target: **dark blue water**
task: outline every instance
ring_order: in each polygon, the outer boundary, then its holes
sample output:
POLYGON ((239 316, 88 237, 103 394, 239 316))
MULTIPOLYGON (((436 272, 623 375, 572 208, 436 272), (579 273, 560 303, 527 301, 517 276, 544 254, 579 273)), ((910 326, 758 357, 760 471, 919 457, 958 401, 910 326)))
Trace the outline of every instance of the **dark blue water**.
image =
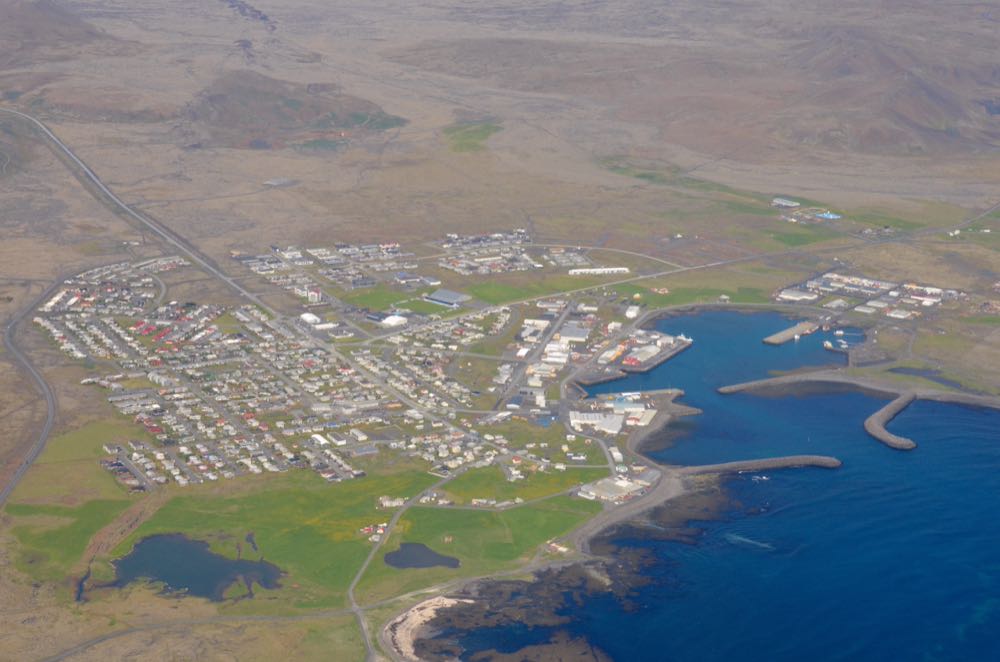
POLYGON ((147 537, 137 543, 130 553, 114 562, 116 573, 115 586, 122 587, 134 581, 147 580, 164 583, 166 591, 181 592, 221 602, 226 591, 234 582, 242 581, 250 591, 255 583, 269 589, 278 588, 281 569, 266 561, 234 560, 210 551, 208 543, 190 539, 181 534, 162 534, 147 537))
POLYGON ((399 549, 385 554, 384 561, 387 565, 397 568, 420 568, 439 567, 458 568, 460 564, 459 558, 439 554, 422 543, 401 543, 399 549))
MULTIPOLYGON (((759 339, 786 323, 779 316, 723 312, 677 318, 661 322, 662 330, 691 334, 696 346, 652 373, 595 389, 604 392, 676 386, 687 390, 685 401, 706 411, 691 421, 673 446, 657 453, 661 460, 689 464, 807 452, 837 455, 845 463, 839 470, 801 469, 735 476, 726 485, 736 506, 720 520, 692 523, 704 532, 696 545, 636 538, 615 540, 618 545, 645 549, 659 560, 643 571, 653 581, 636 592, 637 609, 625 611, 615 597, 594 597, 571 609, 568 630, 619 660, 1000 660, 1000 412, 927 402, 914 403, 889 426, 893 432, 916 439, 920 447, 909 453, 889 450, 863 433, 862 422, 882 401, 853 391, 784 397, 722 396, 714 392, 719 385, 765 376, 768 371, 829 361, 818 336, 778 348, 762 346, 759 339)), ((509 629, 479 630, 462 642, 470 652, 498 646, 517 648, 517 633, 509 629)), ((529 627, 523 644, 537 643, 541 632, 529 627)))

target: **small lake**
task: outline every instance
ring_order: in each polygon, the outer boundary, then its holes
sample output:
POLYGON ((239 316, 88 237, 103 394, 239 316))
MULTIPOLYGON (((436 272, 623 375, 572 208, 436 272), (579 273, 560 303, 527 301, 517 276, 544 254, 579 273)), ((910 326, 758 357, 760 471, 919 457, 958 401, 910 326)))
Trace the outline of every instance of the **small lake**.
POLYGON ((420 568, 439 567, 458 568, 460 564, 459 559, 437 553, 421 543, 401 543, 399 549, 385 555, 384 560, 387 565, 397 568, 420 568))
POLYGON ((271 590, 277 588, 282 571, 279 567, 266 561, 234 560, 212 552, 207 542, 191 539, 181 534, 161 534, 147 537, 137 543, 129 554, 113 562, 116 570, 116 579, 112 585, 121 588, 135 581, 144 580, 164 583, 166 592, 181 592, 215 601, 222 601, 226 592, 236 581, 242 581, 251 596, 254 583, 271 590))

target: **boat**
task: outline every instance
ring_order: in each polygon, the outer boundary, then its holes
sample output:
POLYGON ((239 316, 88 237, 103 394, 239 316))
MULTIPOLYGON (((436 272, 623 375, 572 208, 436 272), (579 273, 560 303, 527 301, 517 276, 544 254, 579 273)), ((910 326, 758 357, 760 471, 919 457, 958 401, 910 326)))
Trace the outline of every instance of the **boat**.
POLYGON ((834 332, 834 335, 839 337, 844 335, 844 330, 840 329, 839 329, 834 332))
POLYGON ((830 340, 826 340, 822 343, 824 348, 829 350, 833 349, 833 344, 830 340))
POLYGON ((794 341, 799 341, 801 336, 799 335, 801 334, 795 334, 794 337, 794 341))

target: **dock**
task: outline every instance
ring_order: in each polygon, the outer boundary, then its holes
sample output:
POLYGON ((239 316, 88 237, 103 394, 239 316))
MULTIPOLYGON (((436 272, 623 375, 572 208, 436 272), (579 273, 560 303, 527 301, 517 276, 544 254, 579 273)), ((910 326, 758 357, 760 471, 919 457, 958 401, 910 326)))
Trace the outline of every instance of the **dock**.
POLYGON ((621 371, 631 374, 639 374, 648 372, 659 366, 688 348, 692 345, 692 341, 678 338, 675 345, 657 353, 657 354, 648 360, 638 365, 633 366, 621 365, 621 371))
POLYGON ((763 342, 772 345, 780 345, 792 340, 799 336, 811 334, 819 329, 819 324, 811 321, 803 321, 791 327, 764 338, 763 342))

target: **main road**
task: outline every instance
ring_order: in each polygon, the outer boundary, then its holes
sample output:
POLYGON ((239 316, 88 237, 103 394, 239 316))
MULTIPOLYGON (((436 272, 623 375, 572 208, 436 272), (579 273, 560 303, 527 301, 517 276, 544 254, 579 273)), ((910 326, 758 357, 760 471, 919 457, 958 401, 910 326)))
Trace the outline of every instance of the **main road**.
POLYGON ((264 303, 255 295, 219 269, 213 260, 204 254, 195 246, 166 226, 127 204, 105 185, 99 177, 64 143, 41 121, 27 114, 12 109, 0 108, 0 112, 18 117, 28 122, 59 152, 69 159, 73 171, 82 179, 88 182, 98 190, 108 206, 130 218, 177 250, 183 255, 228 285, 243 297, 277 317, 277 313, 264 303))
MULTIPOLYGON (((213 261, 179 235, 157 221, 130 206, 109 189, 87 165, 40 120, 16 110, 0 108, 0 112, 17 117, 31 124, 51 146, 68 159, 70 168, 79 178, 92 185, 100 193, 96 196, 113 210, 123 214, 160 238, 206 271, 224 282, 243 297, 277 317, 277 313, 264 303, 255 295, 219 269, 213 261)), ((46 404, 46 419, 29 451, 9 481, 0 490, 0 505, 3 505, 31 465, 43 451, 54 424, 57 411, 57 402, 54 393, 39 370, 30 362, 24 352, 16 344, 16 333, 19 323, 30 314, 37 305, 52 295, 65 278, 61 276, 39 298, 8 321, 3 333, 3 344, 13 359, 30 377, 43 396, 46 404)))
POLYGON ((0 488, 0 507, 5 503, 30 466, 42 452, 54 425, 57 411, 57 401, 53 391, 40 372, 28 359, 22 350, 17 346, 15 338, 18 325, 39 305, 51 296, 63 281, 61 276, 37 298, 15 314, 5 326, 3 334, 3 345, 16 364, 29 376, 44 398, 46 406, 46 418, 38 434, 29 451, 11 477, 7 484, 0 488))

